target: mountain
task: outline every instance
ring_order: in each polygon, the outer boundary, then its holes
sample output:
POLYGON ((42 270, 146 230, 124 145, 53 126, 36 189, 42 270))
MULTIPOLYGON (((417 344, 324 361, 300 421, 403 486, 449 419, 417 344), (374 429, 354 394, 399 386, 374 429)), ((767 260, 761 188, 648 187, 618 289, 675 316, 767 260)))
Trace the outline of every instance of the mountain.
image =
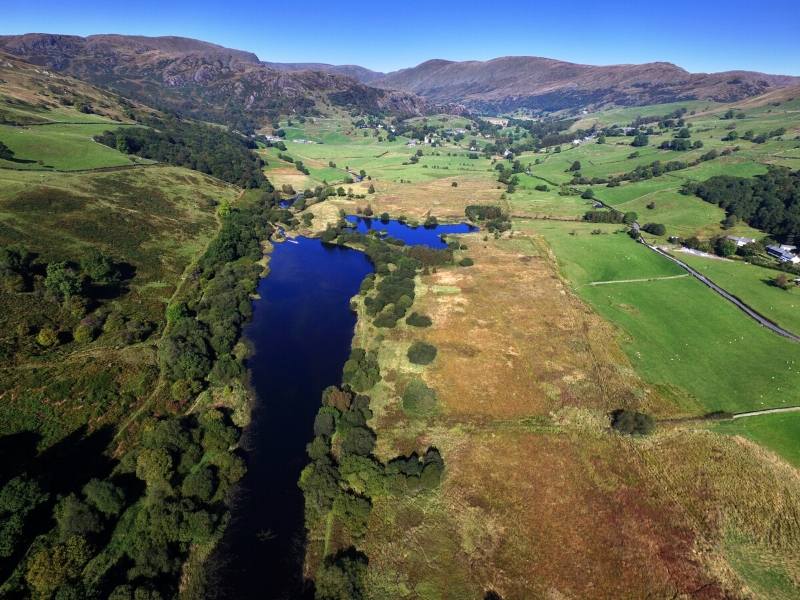
POLYGON ((66 75, 60 75, 46 68, 29 63, 9 54, 0 51, 0 124, 26 125, 53 121, 53 111, 60 113, 59 120, 79 120, 88 119, 87 114, 122 122, 145 119, 159 115, 147 106, 66 75))
POLYGON ((743 71, 703 74, 693 74, 671 63, 659 62, 636 65, 591 66, 544 58, 519 56, 498 58, 493 60, 456 62, 444 60, 430 60, 415 67, 392 72, 370 84, 378 87, 402 90, 420 95, 437 104, 460 103, 470 109, 485 112, 512 111, 519 108, 555 110, 613 105, 639 105, 696 99, 730 102, 762 94, 777 88, 800 83, 800 78, 743 71))
POLYGON ((351 77, 362 83, 369 84, 374 81, 385 77, 385 73, 373 71, 364 67, 356 65, 333 65, 325 63, 284 63, 262 62, 263 65, 281 71, 291 72, 308 70, 329 72, 351 77))
POLYGON ((387 112, 401 116, 421 115, 426 107, 422 99, 407 93, 369 87, 351 77, 332 72, 305 70, 300 71, 278 70, 261 63, 255 54, 187 38, 110 35, 75 36, 35 33, 15 36, 0 36, 0 49, 34 64, 71 75, 93 84, 107 88, 160 109, 177 111, 196 118, 222 122, 246 131, 267 123, 281 113, 317 114, 332 106, 355 108, 368 112, 387 112))

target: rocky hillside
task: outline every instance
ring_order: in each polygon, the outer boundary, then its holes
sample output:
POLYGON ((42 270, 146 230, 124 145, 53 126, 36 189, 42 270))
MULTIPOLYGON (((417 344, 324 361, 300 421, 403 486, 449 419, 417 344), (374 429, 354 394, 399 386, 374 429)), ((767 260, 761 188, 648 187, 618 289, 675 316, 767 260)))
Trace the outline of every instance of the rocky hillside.
POLYGON ((0 124, 24 125, 54 121, 87 120, 99 120, 93 117, 105 118, 121 122, 129 122, 157 116, 156 112, 144 105, 66 75, 59 74, 50 69, 32 64, 0 51, 0 124))
POLYGON ((325 63, 284 63, 262 62, 263 65, 277 70, 290 72, 310 70, 328 72, 334 73, 354 78, 362 83, 369 84, 372 82, 385 77, 385 73, 373 71, 364 67, 356 65, 333 65, 325 63))
POLYGON ((473 110, 486 111, 510 111, 519 108, 554 110, 612 105, 640 105, 694 99, 705 99, 730 102, 765 93, 773 89, 800 83, 800 78, 740 71, 706 74, 693 74, 673 64, 660 62, 636 65, 591 66, 535 57, 505 57, 487 61, 454 62, 443 60, 431 60, 412 68, 397 71, 371 83, 379 87, 402 90, 420 95, 438 104, 460 103, 473 110))
POLYGON ((151 38, 139 36, 99 35, 86 37, 46 34, 27 34, 18 36, 0 36, 0 49, 32 63, 65 73, 166 110, 174 110, 193 117, 226 123, 243 130, 249 130, 264 124, 278 114, 293 112, 315 114, 332 105, 357 108, 369 112, 389 112, 403 116, 422 114, 425 102, 411 94, 372 88, 342 74, 320 71, 282 71, 262 64, 256 55, 196 40, 174 37, 151 38))

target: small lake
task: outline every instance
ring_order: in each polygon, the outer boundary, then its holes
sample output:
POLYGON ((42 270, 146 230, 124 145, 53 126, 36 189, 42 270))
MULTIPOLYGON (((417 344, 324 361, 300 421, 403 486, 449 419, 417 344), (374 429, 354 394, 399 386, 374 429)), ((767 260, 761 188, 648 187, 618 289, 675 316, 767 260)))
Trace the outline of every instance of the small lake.
POLYGON ((385 232, 390 237, 401 239, 409 245, 424 245, 439 249, 446 248, 447 244, 441 240, 441 235, 452 234, 462 234, 477 231, 476 227, 466 223, 452 224, 441 224, 431 228, 426 228, 421 225, 417 227, 413 227, 395 220, 390 220, 385 223, 378 218, 370 218, 352 215, 347 217, 347 221, 355 225, 358 232, 365 233, 372 231, 385 232))
MULTIPOLYGON (((248 471, 240 484, 238 501, 232 510, 232 519, 217 554, 214 586, 221 597, 239 600, 302 599, 302 566, 305 551, 304 500, 297 483, 306 461, 305 446, 313 438, 313 422, 325 387, 340 383, 343 366, 349 355, 357 316, 349 309, 349 300, 357 294, 363 278, 374 270, 364 252, 322 244, 318 239, 302 237, 275 245, 271 255, 269 275, 260 281, 252 319, 244 332, 254 351, 248 362, 256 398, 245 445, 248 449, 248 471)), ((442 233, 465 233, 476 229, 469 225, 441 225, 435 228, 412 228, 396 221, 381 223, 378 219, 349 218, 361 231, 380 230, 411 245, 427 245, 437 248, 447 247, 439 237, 442 233)))

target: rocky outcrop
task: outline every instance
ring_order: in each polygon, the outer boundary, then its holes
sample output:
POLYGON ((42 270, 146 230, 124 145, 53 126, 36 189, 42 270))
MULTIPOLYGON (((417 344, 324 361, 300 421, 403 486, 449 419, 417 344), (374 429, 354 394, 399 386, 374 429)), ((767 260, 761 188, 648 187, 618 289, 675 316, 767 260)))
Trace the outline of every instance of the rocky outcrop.
POLYGON ((393 72, 371 84, 379 87, 404 90, 420 95, 437 104, 457 103, 480 112, 511 111, 520 108, 555 110, 575 108, 595 108, 607 105, 641 105, 695 99, 728 102, 759 95, 774 89, 800 83, 800 78, 741 71, 695 75, 671 63, 660 62, 636 65, 590 66, 536 57, 504 57, 488 61, 455 62, 443 60, 431 60, 412 68, 393 72))
POLYGON ((186 38, 101 35, 85 37, 45 34, 28 34, 19 36, 0 36, 0 49, 38 65, 69 74, 94 84, 109 88, 162 109, 173 110, 199 118, 224 122, 244 130, 255 128, 282 113, 317 114, 330 104, 356 108, 368 112, 388 112, 402 117, 422 114, 426 107, 425 102, 413 94, 369 87, 351 77, 325 70, 278 70, 261 63, 256 55, 186 38))

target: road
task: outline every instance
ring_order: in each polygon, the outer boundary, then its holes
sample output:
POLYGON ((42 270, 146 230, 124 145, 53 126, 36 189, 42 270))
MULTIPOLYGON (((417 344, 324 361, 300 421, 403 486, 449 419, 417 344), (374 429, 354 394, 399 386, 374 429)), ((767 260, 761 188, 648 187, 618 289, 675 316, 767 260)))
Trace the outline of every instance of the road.
POLYGON ((768 414, 783 413, 792 412, 796 412, 800 411, 800 406, 793 406, 791 407, 777 408, 746 412, 734 414, 731 418, 736 419, 757 416, 768 414))
POLYGON ((652 250, 678 265, 702 283, 730 302, 751 318, 763 326, 777 334, 782 336, 795 342, 800 342, 800 337, 776 324, 748 306, 738 298, 716 284, 707 277, 694 269, 687 264, 655 246, 651 245, 642 238, 638 238, 640 242, 652 250))
MULTIPOLYGON (((761 325, 779 335, 795 342, 800 342, 800 336, 786 330, 748 306, 735 296, 719 286, 687 264, 655 246, 651 245, 640 235, 638 241, 657 253, 678 265, 709 288, 730 302, 751 318, 761 325)), ((622 214, 623 212, 595 197, 595 201, 612 211, 622 214)), ((641 230, 637 221, 630 225, 636 231, 641 230)))

